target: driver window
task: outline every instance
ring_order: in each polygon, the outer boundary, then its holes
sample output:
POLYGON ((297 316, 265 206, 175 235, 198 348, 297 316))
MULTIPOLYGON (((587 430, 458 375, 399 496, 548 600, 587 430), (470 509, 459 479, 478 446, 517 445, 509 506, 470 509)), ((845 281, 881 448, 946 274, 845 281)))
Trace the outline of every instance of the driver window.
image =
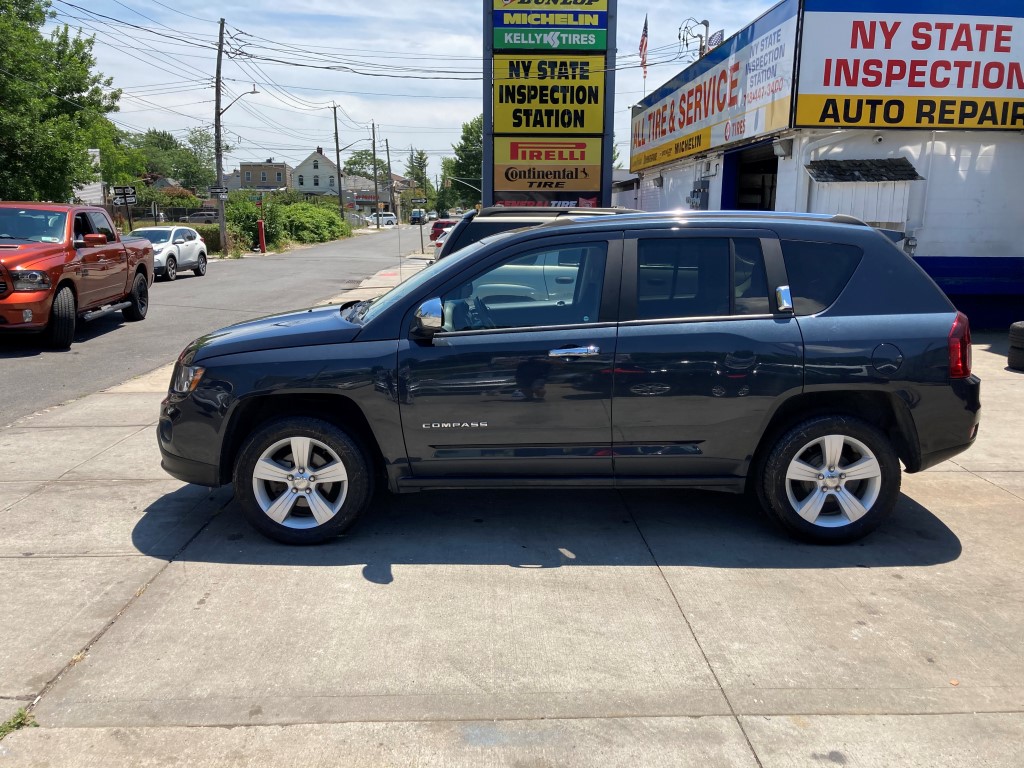
POLYGON ((85 213, 77 213, 74 218, 74 239, 79 241, 83 239, 86 234, 95 234, 88 217, 85 213))
POLYGON ((116 241, 116 236, 108 221, 102 214, 96 213, 89 213, 88 216, 92 222, 95 233, 105 235, 110 243, 116 241))
POLYGON ((598 320, 607 254, 607 242, 566 245, 534 251, 511 258, 466 282, 442 297, 444 312, 444 331, 457 331, 593 323, 598 320))

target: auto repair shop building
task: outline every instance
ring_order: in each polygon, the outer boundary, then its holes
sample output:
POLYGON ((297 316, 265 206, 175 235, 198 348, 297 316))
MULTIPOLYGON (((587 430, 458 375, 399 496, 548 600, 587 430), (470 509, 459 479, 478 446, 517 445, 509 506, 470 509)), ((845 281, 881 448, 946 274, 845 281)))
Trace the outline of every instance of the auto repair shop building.
POLYGON ((643 99, 632 111, 630 170, 639 176, 630 189, 618 184, 613 204, 650 210, 689 209, 769 210, 850 214, 878 226, 906 233, 902 245, 978 325, 1000 325, 1024 318, 1024 3, 1016 0, 838 0, 784 0, 643 99))

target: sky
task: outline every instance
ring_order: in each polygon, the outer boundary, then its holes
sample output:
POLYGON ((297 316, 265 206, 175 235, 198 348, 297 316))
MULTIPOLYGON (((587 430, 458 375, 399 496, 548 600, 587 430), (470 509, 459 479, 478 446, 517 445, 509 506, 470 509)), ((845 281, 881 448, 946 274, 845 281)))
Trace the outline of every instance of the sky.
MULTIPOLYGON (((243 162, 270 159, 297 165, 319 146, 333 159, 334 137, 332 102, 338 105, 338 126, 343 162, 351 151, 371 148, 371 122, 377 125, 378 150, 383 158, 387 139, 394 173, 403 173, 410 146, 427 151, 432 175, 440 176, 442 156, 452 156, 452 145, 460 140, 462 124, 482 112, 483 1, 479 0, 380 0, 356 3, 346 0, 84 0, 51 0, 56 20, 95 38, 96 67, 121 90, 120 111, 109 116, 122 128, 136 132, 156 127, 184 138, 189 128, 213 126, 218 19, 225 18, 229 54, 223 61, 224 105, 247 90, 223 115, 225 141, 233 147, 225 157, 225 174, 243 162)), ((628 167, 631 105, 678 73, 695 57, 696 41, 680 44, 680 29, 704 30, 697 22, 708 19, 712 32, 723 28, 727 38, 775 4, 775 0, 707 0, 689 5, 668 0, 619 0, 614 133, 622 164, 628 167), (639 66, 638 48, 645 15, 649 19, 648 76, 645 84, 639 66)))

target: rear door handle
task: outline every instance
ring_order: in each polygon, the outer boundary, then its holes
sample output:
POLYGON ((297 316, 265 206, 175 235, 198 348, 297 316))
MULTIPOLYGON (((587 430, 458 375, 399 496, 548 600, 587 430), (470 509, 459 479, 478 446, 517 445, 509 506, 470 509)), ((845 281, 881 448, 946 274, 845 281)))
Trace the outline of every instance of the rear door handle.
POLYGON ((576 357, 590 357, 597 356, 600 352, 599 346, 591 345, 586 346, 549 350, 549 357, 563 358, 576 357))

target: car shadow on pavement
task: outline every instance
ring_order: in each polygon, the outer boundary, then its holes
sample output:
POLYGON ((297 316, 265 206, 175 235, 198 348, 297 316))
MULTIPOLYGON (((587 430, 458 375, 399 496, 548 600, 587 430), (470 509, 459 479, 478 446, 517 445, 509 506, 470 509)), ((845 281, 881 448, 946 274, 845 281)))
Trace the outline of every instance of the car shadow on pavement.
MULTIPOLYGON (((489 565, 541 569, 577 566, 691 566, 715 568, 808 569, 930 566, 956 560, 962 551, 961 541, 941 520, 911 498, 901 494, 896 513, 875 533, 855 544, 825 547, 797 542, 780 531, 745 497, 694 491, 448 491, 396 496, 381 492, 366 517, 345 536, 313 548, 288 546, 268 540, 247 525, 233 500, 173 559, 194 562, 303 566, 361 566, 364 579, 384 585, 393 581, 395 565, 489 565)), ((166 558, 166 549, 152 552, 154 539, 147 518, 162 508, 160 501, 149 508, 136 528, 133 544, 144 553, 166 558)))
POLYGON ((13 331, 0 335, 0 360, 19 358, 34 357, 45 353, 52 354, 67 354, 76 352, 73 345, 86 342, 117 330, 127 323, 119 311, 89 322, 80 320, 76 325, 74 340, 71 350, 54 350, 49 347, 45 336, 39 332, 13 331))

